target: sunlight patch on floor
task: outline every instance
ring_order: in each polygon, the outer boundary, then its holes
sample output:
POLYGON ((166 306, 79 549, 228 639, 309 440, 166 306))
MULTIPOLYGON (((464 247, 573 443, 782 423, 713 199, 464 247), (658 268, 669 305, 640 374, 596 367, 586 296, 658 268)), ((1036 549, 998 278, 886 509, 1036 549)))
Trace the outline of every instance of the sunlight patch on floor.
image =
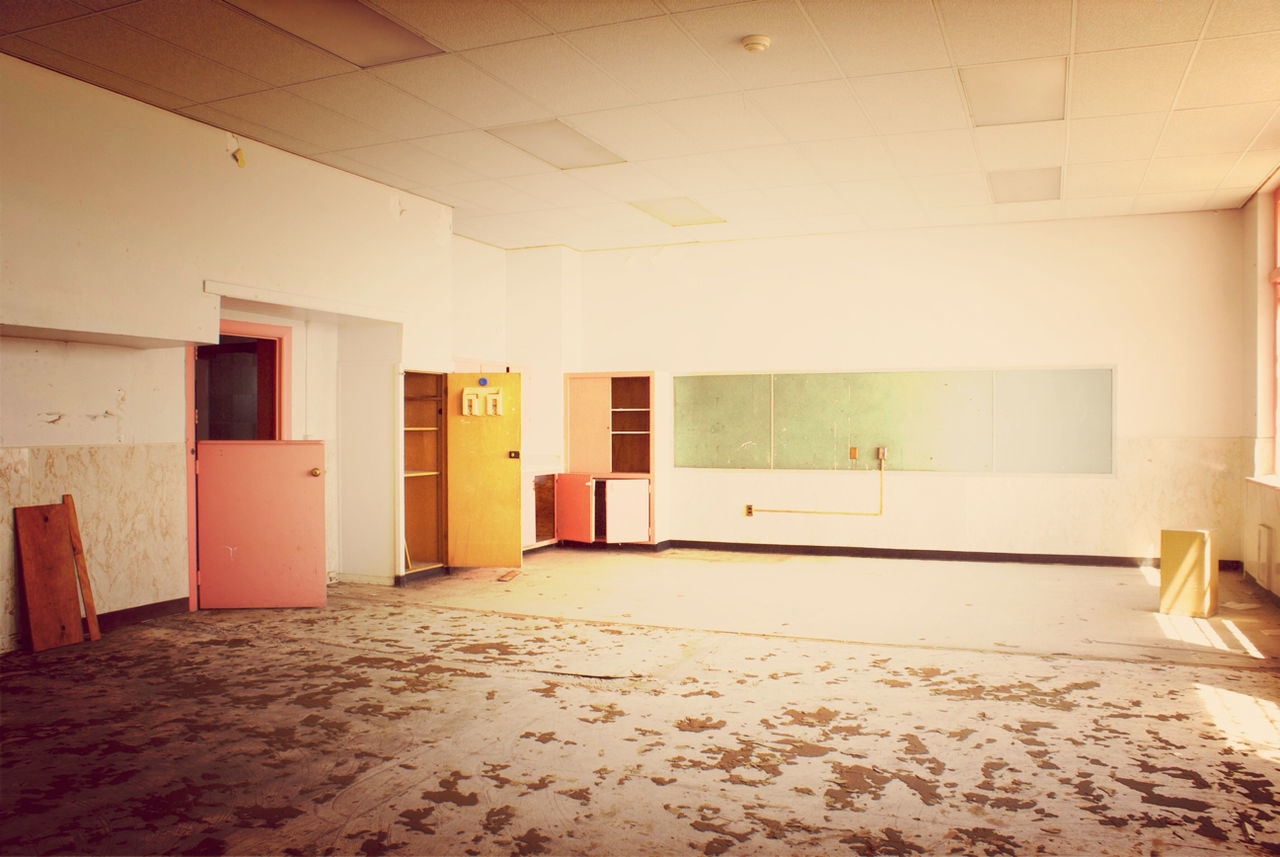
POLYGON ((1280 707, 1272 701, 1217 687, 1198 683, 1195 688, 1216 724, 1226 735, 1230 746, 1239 751, 1255 755, 1273 762, 1280 762, 1280 707))

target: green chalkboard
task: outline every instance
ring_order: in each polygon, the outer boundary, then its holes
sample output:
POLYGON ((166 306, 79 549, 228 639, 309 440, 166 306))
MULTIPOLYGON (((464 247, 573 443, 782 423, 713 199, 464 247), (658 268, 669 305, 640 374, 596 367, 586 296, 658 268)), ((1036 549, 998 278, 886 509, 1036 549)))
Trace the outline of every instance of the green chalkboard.
POLYGON ((771 375, 706 375, 702 376, 682 376, 674 378, 674 444, 675 466, 754 469, 771 467, 771 375))
POLYGON ((960 472, 1065 473, 1112 473, 1113 370, 1083 369, 682 376, 675 378, 675 463, 677 467, 756 468, 818 470, 875 468, 875 447, 888 448, 887 469, 960 472), (859 459, 849 459, 849 447, 859 447, 859 459))

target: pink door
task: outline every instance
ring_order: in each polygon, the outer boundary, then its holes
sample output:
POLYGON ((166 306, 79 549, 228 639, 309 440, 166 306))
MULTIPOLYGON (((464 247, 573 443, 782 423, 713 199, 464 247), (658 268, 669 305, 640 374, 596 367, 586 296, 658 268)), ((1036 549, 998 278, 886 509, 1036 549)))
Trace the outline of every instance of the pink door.
POLYGON ((323 444, 319 441, 200 441, 197 445, 197 508, 199 608, 284 607, 309 607, 325 605, 324 516, 323 444))

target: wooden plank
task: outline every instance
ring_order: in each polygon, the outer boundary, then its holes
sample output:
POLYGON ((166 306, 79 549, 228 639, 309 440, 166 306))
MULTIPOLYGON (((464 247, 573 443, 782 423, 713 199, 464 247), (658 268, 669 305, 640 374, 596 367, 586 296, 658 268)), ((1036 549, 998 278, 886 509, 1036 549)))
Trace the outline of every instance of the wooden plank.
POLYGON ((76 566, 70 537, 67 507, 62 504, 14 508, 14 515, 29 636, 33 652, 83 641, 79 599, 76 582, 76 566))
POLYGON ((82 542, 74 500, 72 494, 63 494, 62 500, 67 509, 67 513, 72 549, 83 607, 90 640, 98 640, 101 636, 87 568, 87 561, 82 542))

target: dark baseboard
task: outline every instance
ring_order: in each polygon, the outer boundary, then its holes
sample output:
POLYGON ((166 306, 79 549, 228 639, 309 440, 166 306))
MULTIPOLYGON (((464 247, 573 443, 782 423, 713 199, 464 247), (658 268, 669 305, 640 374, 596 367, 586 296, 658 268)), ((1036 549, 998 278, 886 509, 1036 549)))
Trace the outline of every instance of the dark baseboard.
POLYGON ((600 550, 645 552, 649 553, 658 552, 669 549, 675 545, 671 540, 654 543, 608 543, 602 542, 586 543, 566 541, 547 546, 575 550, 600 550))
POLYGON ((117 628, 168 615, 189 612, 189 598, 182 598, 142 605, 104 613, 98 615, 99 629, 103 634, 117 628))
MULTIPOLYGON (((669 547, 758 553, 945 561, 1119 567, 1159 567, 1159 558, 1088 555, 909 549, 808 545, 762 544, 678 540, 663 543, 669 547)), ((1243 563, 1238 560, 1220 560, 1220 570, 1243 571, 1243 563)))

